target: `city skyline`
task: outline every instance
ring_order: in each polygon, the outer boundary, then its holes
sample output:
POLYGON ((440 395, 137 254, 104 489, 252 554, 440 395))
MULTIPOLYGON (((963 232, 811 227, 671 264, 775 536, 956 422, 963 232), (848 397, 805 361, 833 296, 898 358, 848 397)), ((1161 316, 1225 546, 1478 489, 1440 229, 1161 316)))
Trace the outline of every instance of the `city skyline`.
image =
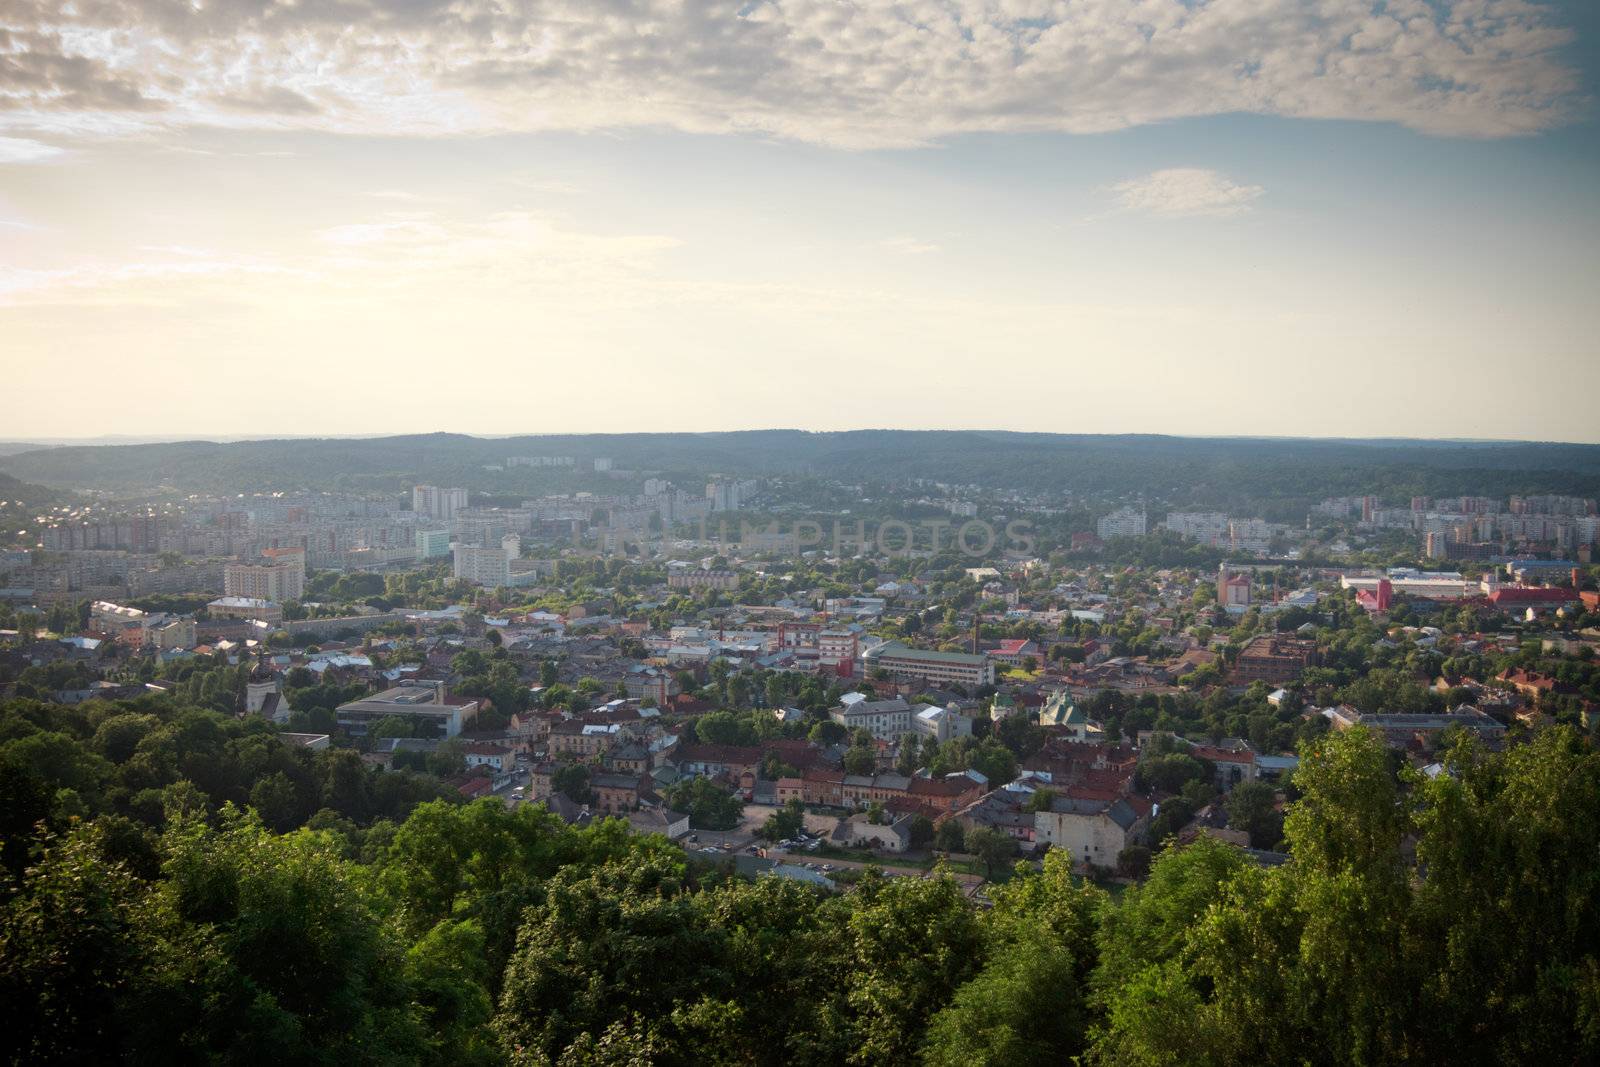
POLYGON ((868 10, 817 4, 620 5, 604 17, 585 5, 543 4, 524 10, 354 3, 323 11, 268 5, 102 4, 76 11, 23 3, 0 20, 0 330, 13 405, 4 438, 379 435, 421 429, 482 434, 887 427, 1252 436, 1600 441, 1589 398, 1600 393, 1594 282, 1600 262, 1600 143, 1594 115, 1596 13, 1580 4, 1168 3, 903 6, 868 10))

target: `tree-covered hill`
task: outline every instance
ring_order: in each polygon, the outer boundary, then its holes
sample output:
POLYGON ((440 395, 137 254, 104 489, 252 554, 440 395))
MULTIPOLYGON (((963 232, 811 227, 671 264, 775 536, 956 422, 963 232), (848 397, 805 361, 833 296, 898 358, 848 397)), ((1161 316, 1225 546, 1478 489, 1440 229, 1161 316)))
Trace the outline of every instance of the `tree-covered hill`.
POLYGON ((61 493, 47 487, 26 482, 0 471, 0 502, 5 502, 1 506, 13 506, 35 507, 53 503, 60 499, 61 493))
POLYGON ((866 430, 836 433, 769 430, 722 433, 564 435, 493 438, 438 434, 359 439, 308 439, 59 447, 0 457, 0 470, 51 486, 131 491, 166 486, 187 491, 359 488, 395 491, 420 480, 486 490, 533 486, 546 476, 528 468, 495 473, 484 469, 517 455, 571 455, 582 472, 598 457, 611 458, 617 468, 699 476, 710 472, 752 476, 793 474, 877 483, 923 479, 991 487, 1136 495, 1231 504, 1267 499, 1313 500, 1330 495, 1377 493, 1395 500, 1420 495, 1539 493, 1600 494, 1600 446, 1539 443, 1322 440, 1032 434, 1003 432, 866 430))

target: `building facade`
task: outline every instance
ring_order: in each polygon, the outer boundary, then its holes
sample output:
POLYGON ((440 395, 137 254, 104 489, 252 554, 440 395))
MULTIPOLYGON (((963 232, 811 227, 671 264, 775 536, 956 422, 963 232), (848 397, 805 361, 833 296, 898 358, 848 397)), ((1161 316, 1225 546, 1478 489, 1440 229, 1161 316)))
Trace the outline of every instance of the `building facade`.
POLYGON ((995 671, 994 662, 984 655, 915 649, 896 642, 887 642, 866 651, 863 656, 867 669, 881 668, 894 676, 911 677, 937 684, 957 684, 969 687, 994 684, 995 671))
POLYGON ((509 561, 505 549, 497 545, 492 547, 456 544, 453 549, 453 577, 476 585, 494 588, 508 585, 510 580, 509 561))

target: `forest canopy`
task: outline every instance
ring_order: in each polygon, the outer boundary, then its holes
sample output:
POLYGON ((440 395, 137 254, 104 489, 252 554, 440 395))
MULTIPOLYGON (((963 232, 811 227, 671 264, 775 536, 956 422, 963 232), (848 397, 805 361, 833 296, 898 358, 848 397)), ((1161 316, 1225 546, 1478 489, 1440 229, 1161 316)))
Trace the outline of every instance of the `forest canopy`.
POLYGON ((613 819, 574 829, 539 806, 385 791, 352 754, 291 751, 268 726, 249 729, 170 698, 69 708, 16 699, 0 708, 0 795, 4 800, 0 999, 23 1008, 0 1034, 7 1061, 611 1064, 1058 1064, 1064 1062, 1163 1064, 1593 1061, 1600 1044, 1600 759, 1571 729, 1554 727, 1501 755, 1459 740, 1434 778, 1395 769, 1383 742, 1358 728, 1308 744, 1283 828, 1289 863, 1261 868, 1242 849, 1206 838, 1159 852, 1147 881, 1115 898, 1074 876, 1060 853, 991 886, 983 908, 948 874, 889 879, 871 870, 843 895, 769 876, 753 883, 613 819))

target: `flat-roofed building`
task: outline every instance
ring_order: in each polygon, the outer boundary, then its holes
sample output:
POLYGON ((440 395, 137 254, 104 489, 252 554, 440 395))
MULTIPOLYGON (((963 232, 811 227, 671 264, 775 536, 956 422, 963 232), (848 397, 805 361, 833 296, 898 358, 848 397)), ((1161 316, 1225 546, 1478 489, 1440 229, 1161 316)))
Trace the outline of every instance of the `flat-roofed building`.
POLYGON ((420 529, 415 532, 415 551, 417 560, 440 558, 450 555, 450 531, 446 529, 420 529))
POLYGON ((467 490, 463 488, 444 488, 432 486, 415 486, 413 490, 413 511, 419 516, 427 516, 437 519, 450 520, 454 518, 457 512, 467 507, 467 490))
POLYGON ((494 588, 508 585, 510 580, 509 560, 503 547, 497 545, 492 547, 457 544, 454 548, 454 577, 476 585, 494 588))
POLYGON ((1342 575, 1340 582, 1341 588, 1376 593, 1380 584, 1388 580, 1392 592, 1416 598, 1440 601, 1451 601, 1477 595, 1479 591, 1477 583, 1468 582, 1461 574, 1454 572, 1428 572, 1405 568, 1393 568, 1384 575, 1342 575))
POLYGON ((1097 523, 1097 534, 1103 540, 1115 537, 1141 537, 1147 534, 1147 516, 1145 510, 1128 507, 1124 507, 1100 518, 1097 523))
POLYGON ((738 589, 738 575, 732 571, 720 570, 685 569, 668 573, 668 587, 676 589, 712 589, 722 591, 730 591, 738 589))
POLYGON ((371 724, 391 716, 417 720, 433 726, 447 738, 458 736, 468 722, 475 720, 480 704, 476 699, 444 696, 437 689, 426 686, 400 686, 338 706, 336 710, 336 722, 353 733, 364 734, 371 724))
POLYGON ((207 604, 207 612, 214 619, 234 619, 257 620, 268 623, 277 623, 283 620, 283 611, 280 604, 264 598, 230 595, 212 601, 207 604))
POLYGON ((258 563, 228 563, 223 570, 224 593, 229 597, 246 597, 279 602, 298 599, 304 594, 305 580, 305 557, 303 551, 280 560, 258 563))
POLYGON ((987 656, 964 653, 915 649, 897 642, 887 642, 866 651, 863 656, 866 669, 881 668, 893 676, 911 677, 942 684, 958 684, 970 687, 993 684, 995 679, 994 663, 987 656))
POLYGON ((1505 736, 1506 726, 1473 705, 1462 705, 1447 713, 1365 713, 1344 704, 1334 707, 1325 709, 1322 713, 1335 729, 1343 730, 1361 726, 1378 731, 1391 747, 1404 748, 1414 741, 1430 749, 1436 744, 1445 730, 1455 728, 1472 732, 1487 742, 1497 743, 1505 736))

